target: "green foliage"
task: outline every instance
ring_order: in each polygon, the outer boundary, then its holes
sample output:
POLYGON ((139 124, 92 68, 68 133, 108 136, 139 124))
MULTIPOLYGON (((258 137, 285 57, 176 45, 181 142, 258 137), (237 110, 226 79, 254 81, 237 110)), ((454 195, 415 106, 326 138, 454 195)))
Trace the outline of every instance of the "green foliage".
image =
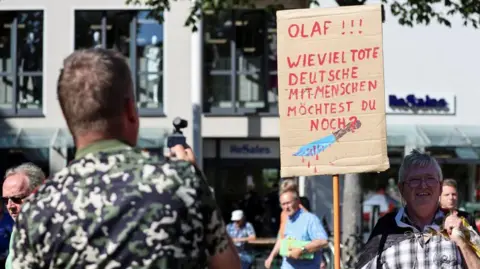
MULTIPOLYGON (((462 19, 465 26, 472 26, 477 29, 480 24, 480 0, 382 0, 385 6, 389 6, 392 13, 398 20, 401 25, 413 27, 415 25, 429 25, 431 21, 435 20, 448 27, 452 27, 449 18, 455 15, 462 19)), ((211 10, 216 11, 238 7, 255 8, 255 0, 193 0, 190 15, 186 19, 185 25, 192 28, 193 32, 197 30, 196 23, 201 17, 201 13, 205 10, 211 10)), ((163 23, 163 12, 170 10, 171 2, 179 0, 126 0, 127 5, 144 5, 152 8, 151 16, 163 23)), ((366 3, 366 0, 335 0, 341 6, 361 5, 366 3)), ((274 0, 268 8, 273 9, 282 9, 281 0, 274 0)), ((321 6, 321 0, 309 0, 310 3, 321 6)))

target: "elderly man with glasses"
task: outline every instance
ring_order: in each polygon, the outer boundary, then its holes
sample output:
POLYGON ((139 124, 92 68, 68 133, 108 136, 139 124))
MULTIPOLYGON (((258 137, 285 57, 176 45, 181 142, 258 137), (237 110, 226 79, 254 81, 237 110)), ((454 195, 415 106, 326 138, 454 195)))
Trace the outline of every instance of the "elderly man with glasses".
MULTIPOLYGON (((35 192, 44 181, 46 177, 41 168, 32 163, 25 163, 15 167, 8 169, 5 175, 2 191, 3 198, 3 203, 6 207, 10 215, 13 219, 15 221, 20 212, 25 199, 30 195, 35 192)), ((5 267, 7 269, 11 268, 11 264, 12 256, 10 255, 12 248, 11 244, 14 240, 10 240, 10 252, 6 262, 5 267)), ((11 236, 12 239, 15 231, 15 229, 11 236)))
POLYGON ((478 240, 478 235, 472 230, 466 230, 456 212, 447 215, 439 208, 439 197, 441 193, 443 176, 440 166, 434 158, 414 149, 409 155, 405 157, 399 171, 399 180, 398 187, 406 205, 397 212, 390 213, 381 218, 376 225, 359 259, 356 268, 368 269, 385 268, 410 269, 427 269, 458 268, 469 269, 480 268, 480 260, 469 243, 478 240), (458 233, 459 230, 469 234, 470 240, 458 233))

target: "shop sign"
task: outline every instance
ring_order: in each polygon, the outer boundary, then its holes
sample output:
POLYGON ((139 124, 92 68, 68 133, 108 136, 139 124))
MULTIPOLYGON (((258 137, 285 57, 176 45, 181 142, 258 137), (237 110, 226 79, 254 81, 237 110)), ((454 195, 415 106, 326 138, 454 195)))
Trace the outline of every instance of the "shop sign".
POLYGON ((444 115, 455 115, 455 95, 451 94, 421 94, 417 93, 401 94, 396 93, 394 94, 387 94, 387 106, 386 110, 387 114, 415 114, 444 115))
POLYGON ((221 143, 221 157, 224 158, 279 158, 279 141, 259 140, 222 140, 221 143))

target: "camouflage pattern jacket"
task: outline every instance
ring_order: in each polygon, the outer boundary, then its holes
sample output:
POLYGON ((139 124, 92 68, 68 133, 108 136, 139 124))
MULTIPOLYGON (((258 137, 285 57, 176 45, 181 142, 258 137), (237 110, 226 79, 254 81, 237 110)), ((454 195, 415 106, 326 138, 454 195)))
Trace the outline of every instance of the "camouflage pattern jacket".
POLYGON ((49 180, 24 205, 16 223, 14 241, 12 267, 16 269, 55 268, 67 269, 72 268, 92 269, 97 268, 166 268, 170 269, 183 268, 204 268, 209 257, 225 249, 228 243, 226 229, 211 192, 206 183, 195 171, 192 164, 182 161, 166 161, 161 157, 129 147, 117 141, 106 141, 102 150, 86 154, 75 160, 49 180))

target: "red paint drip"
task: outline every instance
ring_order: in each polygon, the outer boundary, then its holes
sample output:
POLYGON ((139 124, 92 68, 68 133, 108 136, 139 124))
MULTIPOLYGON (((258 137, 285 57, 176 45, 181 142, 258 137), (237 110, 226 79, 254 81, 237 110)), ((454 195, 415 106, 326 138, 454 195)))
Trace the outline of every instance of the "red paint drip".
POLYGON ((319 160, 319 157, 317 153, 316 158, 316 160, 319 160))
POLYGON ((314 169, 314 173, 317 173, 317 170, 315 166, 314 169))
POLYGON ((302 163, 306 162, 305 161, 304 157, 302 157, 302 163))
POLYGON ((310 167, 310 162, 309 160, 307 164, 308 168, 310 167))

